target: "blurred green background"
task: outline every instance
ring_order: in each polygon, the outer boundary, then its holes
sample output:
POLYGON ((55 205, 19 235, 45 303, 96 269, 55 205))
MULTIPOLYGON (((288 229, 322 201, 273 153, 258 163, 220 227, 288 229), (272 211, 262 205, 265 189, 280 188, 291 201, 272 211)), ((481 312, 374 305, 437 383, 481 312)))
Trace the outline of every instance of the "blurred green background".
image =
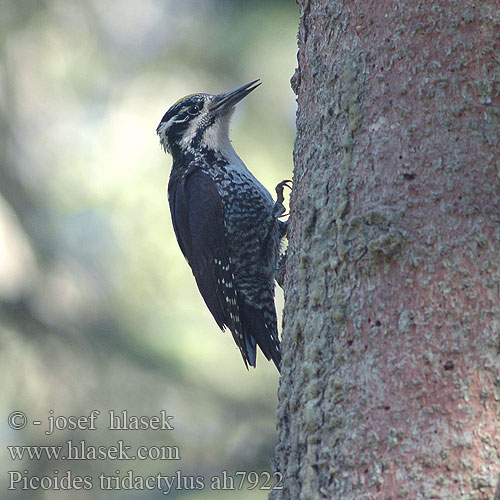
MULTIPOLYGON (((0 0, 0 377, 1 498, 66 499, 165 499, 162 489, 108 492, 98 489, 97 474, 174 475, 179 469, 183 476, 204 476, 206 488, 194 491, 184 487, 170 492, 170 499, 267 498, 267 489, 211 491, 210 478, 224 471, 269 471, 275 442, 275 413, 278 373, 260 354, 257 369, 247 372, 229 333, 221 334, 205 306, 175 240, 166 199, 166 189, 171 161, 161 150, 154 130, 167 108, 183 95, 199 91, 218 94, 260 77, 264 84, 240 104, 232 122, 233 145, 246 164, 273 194, 276 183, 291 176, 295 104, 289 81, 296 64, 297 7, 293 1, 95 0, 0 0), (69 439, 89 445, 109 445, 121 440, 129 446, 178 446, 181 461, 101 461, 11 460, 7 445, 62 445, 69 439), (85 491, 8 490, 8 471, 20 471, 24 476, 63 476, 69 468, 75 476, 92 475, 95 488, 85 491), (173 417, 174 431, 108 431, 107 413, 110 409, 135 415, 154 415, 164 408, 173 417), (93 408, 101 411, 96 430, 57 430, 50 437, 44 434, 48 415, 88 415, 93 408), (23 431, 10 429, 6 417, 15 409, 26 413, 29 423, 23 431), (43 421, 40 427, 30 424, 34 419, 43 421)), ((281 313, 282 296, 276 298, 281 313)))

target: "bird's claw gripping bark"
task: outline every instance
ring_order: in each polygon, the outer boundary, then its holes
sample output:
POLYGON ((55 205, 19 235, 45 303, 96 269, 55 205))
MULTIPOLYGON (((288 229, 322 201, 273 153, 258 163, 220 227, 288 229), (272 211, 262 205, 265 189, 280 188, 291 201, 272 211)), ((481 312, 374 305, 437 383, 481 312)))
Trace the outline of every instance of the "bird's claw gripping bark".
POLYGON ((283 204, 284 198, 284 188, 285 186, 292 190, 292 180, 283 180, 275 188, 277 196, 277 200, 275 204, 273 212, 273 216, 276 218, 282 217, 286 215, 285 212, 286 210, 283 204))

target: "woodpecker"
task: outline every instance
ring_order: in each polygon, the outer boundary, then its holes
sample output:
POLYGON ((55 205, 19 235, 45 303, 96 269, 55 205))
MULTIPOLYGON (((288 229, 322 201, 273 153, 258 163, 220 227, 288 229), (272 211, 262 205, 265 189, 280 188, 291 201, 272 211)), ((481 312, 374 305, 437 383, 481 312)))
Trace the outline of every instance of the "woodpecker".
POLYGON ((199 290, 218 326, 223 330, 227 327, 230 331, 246 366, 256 367, 256 348, 257 344, 268 360, 272 360, 279 371, 281 358, 274 298, 275 279, 279 264, 281 242, 286 234, 288 222, 279 219, 284 215, 283 196, 284 186, 291 187, 288 179, 276 186, 277 198, 276 203, 269 192, 254 176, 236 153, 229 138, 229 124, 235 105, 262 83, 255 80, 232 91, 216 95, 201 93, 191 94, 179 100, 166 112, 157 128, 161 146, 172 156, 173 162, 168 184, 168 197, 174 231, 181 250, 191 268, 199 290))

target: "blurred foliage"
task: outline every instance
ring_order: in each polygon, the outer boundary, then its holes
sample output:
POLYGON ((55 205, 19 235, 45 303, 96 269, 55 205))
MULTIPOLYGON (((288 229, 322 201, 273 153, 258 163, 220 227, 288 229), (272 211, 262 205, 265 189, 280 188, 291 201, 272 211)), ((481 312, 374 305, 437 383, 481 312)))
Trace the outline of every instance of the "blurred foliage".
MULTIPOLYGON (((291 176, 295 105, 288 81, 295 68, 297 9, 292 1, 119 0, 74 2, 59 0, 0 0, 0 374, 2 378, 0 431, 2 472, 0 486, 9 498, 105 498, 150 499, 165 497, 160 490, 107 493, 96 487, 88 491, 7 491, 7 470, 28 471, 30 475, 50 475, 70 469, 78 475, 132 471, 142 475, 175 474, 209 477, 222 471, 268 471, 275 441, 274 414, 278 376, 273 366, 259 355, 257 371, 247 372, 229 334, 221 334, 206 308, 174 238, 165 192, 171 162, 160 149, 154 129, 167 108, 181 96, 198 91, 219 93, 260 77, 264 84, 240 104, 233 121, 233 141, 240 156, 272 193, 274 184, 291 176), (60 462, 39 460, 11 461, 6 445, 61 444, 70 439, 100 446, 122 440, 129 445, 178 445, 182 460, 129 462, 98 461, 60 462), (155 415, 163 408, 174 417, 175 431, 108 431, 106 413, 111 409, 137 415, 155 415), (88 415, 93 408, 101 410, 97 431, 60 430, 48 437, 43 433, 50 409, 57 415, 88 415), (9 429, 6 417, 12 410, 24 410, 30 421, 43 420, 43 429, 29 424, 22 432, 9 429)), ((171 498, 267 498, 267 490, 213 491, 207 488, 194 492, 180 490, 170 493, 171 498)))

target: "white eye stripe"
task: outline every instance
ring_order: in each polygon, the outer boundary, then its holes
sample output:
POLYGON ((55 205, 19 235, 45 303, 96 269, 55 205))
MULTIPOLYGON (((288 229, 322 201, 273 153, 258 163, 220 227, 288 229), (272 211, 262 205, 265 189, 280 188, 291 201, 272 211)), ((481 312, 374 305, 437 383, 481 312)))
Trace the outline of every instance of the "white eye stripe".
POLYGON ((185 122, 190 119, 190 116, 189 115, 187 116, 183 119, 177 120, 175 120, 171 123, 181 123, 185 122))
POLYGON ((177 114, 165 123, 162 125, 162 129, 165 130, 167 130, 172 124, 177 123, 182 123, 187 121, 190 117, 188 114, 184 119, 175 120, 179 115, 177 114))

